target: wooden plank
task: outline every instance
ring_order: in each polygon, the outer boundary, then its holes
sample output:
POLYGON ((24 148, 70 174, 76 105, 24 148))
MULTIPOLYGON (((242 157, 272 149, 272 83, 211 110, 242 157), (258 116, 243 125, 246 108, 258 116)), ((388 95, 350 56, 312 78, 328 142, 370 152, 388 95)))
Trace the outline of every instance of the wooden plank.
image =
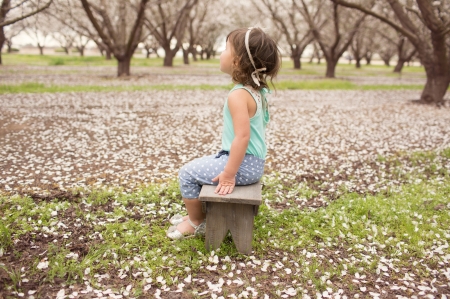
POLYGON ((254 220, 253 213, 254 215, 253 206, 249 205, 235 204, 231 204, 233 212, 228 218, 228 226, 230 229, 232 237, 238 251, 243 254, 251 254, 252 248, 253 230, 254 220))
POLYGON ((219 195, 214 193, 216 186, 212 185, 203 185, 199 197, 199 201, 213 202, 232 203, 237 203, 255 205, 261 205, 261 190, 262 186, 259 182, 251 185, 241 186, 236 186, 231 194, 223 195, 219 195))
POLYGON ((229 204, 217 203, 209 203, 208 201, 207 206, 206 223, 205 246, 206 250, 214 250, 219 248, 229 230, 227 218, 232 212, 231 208, 232 208, 229 204))

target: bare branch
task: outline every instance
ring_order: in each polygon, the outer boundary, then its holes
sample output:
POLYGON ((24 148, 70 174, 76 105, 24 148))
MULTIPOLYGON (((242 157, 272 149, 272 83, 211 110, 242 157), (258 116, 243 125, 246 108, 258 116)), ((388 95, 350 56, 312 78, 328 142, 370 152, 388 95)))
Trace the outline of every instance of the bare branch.
POLYGON ((54 0, 49 0, 45 5, 29 13, 13 19, 8 21, 4 21, 0 23, 0 28, 3 27, 10 25, 24 19, 34 15, 46 9, 50 6, 53 1, 54 0))
POLYGON ((369 9, 367 9, 359 5, 342 0, 331 0, 331 1, 343 6, 356 9, 364 13, 374 17, 382 21, 409 38, 412 42, 417 44, 418 43, 418 39, 414 32, 412 32, 408 29, 402 27, 396 24, 387 18, 369 9))

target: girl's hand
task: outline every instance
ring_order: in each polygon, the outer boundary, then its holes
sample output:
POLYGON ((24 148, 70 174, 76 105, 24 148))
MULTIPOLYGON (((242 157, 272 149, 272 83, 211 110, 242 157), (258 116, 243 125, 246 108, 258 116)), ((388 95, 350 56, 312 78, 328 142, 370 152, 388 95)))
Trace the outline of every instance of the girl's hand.
POLYGON ((235 184, 235 176, 231 176, 229 175, 225 172, 221 172, 219 175, 212 179, 213 182, 219 181, 219 182, 216 189, 215 188, 215 193, 222 195, 230 194, 234 190, 235 184))

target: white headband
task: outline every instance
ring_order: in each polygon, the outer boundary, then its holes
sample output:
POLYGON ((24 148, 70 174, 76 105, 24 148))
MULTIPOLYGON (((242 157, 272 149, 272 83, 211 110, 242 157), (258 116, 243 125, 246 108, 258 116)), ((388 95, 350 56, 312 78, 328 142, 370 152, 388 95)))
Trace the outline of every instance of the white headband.
POLYGON ((253 80, 257 86, 260 86, 259 77, 259 72, 264 71, 266 70, 265 66, 264 68, 257 69, 256 67, 249 48, 249 36, 252 29, 254 29, 254 27, 249 27, 247 33, 246 31, 245 40, 245 44, 248 55, 251 62, 255 70, 256 71, 252 72, 251 76, 253 80))

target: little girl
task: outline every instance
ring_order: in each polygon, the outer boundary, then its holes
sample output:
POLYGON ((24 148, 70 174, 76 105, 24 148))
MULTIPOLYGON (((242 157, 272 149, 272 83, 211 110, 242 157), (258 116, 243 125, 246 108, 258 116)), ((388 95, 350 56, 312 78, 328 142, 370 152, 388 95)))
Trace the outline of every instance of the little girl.
POLYGON ((217 184, 216 193, 222 195, 231 194, 235 185, 246 185, 258 182, 263 174, 265 159, 267 150, 265 142, 265 129, 269 119, 268 105, 266 97, 268 90, 267 78, 271 80, 276 76, 281 65, 281 56, 275 41, 259 28, 245 28, 232 31, 226 38, 226 48, 220 56, 220 70, 230 75, 235 86, 230 91, 224 105, 223 115, 222 149, 218 154, 196 159, 182 167, 179 173, 180 189, 188 214, 187 216, 176 215, 169 220, 174 225, 168 229, 167 236, 172 239, 180 239, 187 236, 197 234, 204 234, 205 226, 205 215, 202 211, 201 203, 198 199, 202 185, 209 184, 217 184))

